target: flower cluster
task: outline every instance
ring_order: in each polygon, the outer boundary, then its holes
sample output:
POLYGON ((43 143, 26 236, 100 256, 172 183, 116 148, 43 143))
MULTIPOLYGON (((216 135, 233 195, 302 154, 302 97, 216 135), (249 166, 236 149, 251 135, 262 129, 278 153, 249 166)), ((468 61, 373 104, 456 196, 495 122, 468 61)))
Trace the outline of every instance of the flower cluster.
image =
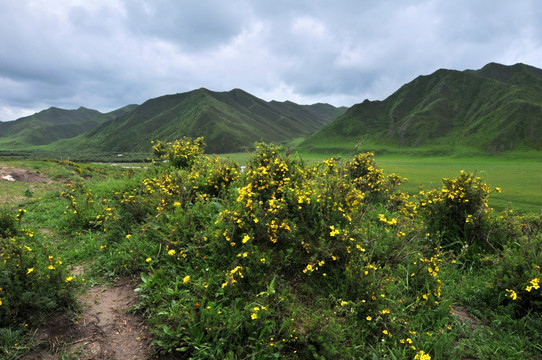
POLYGON ((157 141, 153 146, 154 155, 158 160, 167 161, 173 166, 177 168, 185 168, 190 167, 194 160, 203 153, 203 138, 201 137, 194 140, 188 138, 184 138, 180 140, 176 140, 172 142, 167 142, 157 141))

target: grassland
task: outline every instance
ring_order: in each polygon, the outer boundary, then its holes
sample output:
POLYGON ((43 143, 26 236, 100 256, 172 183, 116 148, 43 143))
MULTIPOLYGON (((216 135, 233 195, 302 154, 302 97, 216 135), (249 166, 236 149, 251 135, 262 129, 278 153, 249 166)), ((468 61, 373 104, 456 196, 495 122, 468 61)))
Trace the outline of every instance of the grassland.
POLYGON ((490 187, 500 187, 503 191, 492 196, 489 204, 497 210, 502 210, 509 208, 520 211, 531 211, 538 212, 542 211, 542 171, 541 162, 533 159, 522 160, 503 159, 492 157, 466 158, 446 157, 407 157, 382 155, 376 157, 377 163, 388 172, 394 172, 407 178, 408 182, 404 184, 403 190, 411 194, 417 193, 420 186, 428 190, 442 185, 441 179, 455 177, 462 170, 474 173, 483 178, 490 187))

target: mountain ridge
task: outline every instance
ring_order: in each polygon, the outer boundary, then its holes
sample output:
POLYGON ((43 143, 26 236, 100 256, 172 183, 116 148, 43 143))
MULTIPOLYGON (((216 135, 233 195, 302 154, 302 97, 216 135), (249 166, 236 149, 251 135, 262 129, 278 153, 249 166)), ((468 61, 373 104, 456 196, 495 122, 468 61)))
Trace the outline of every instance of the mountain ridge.
POLYGON ((466 146, 489 152, 505 151, 521 148, 542 149, 542 92, 542 70, 523 64, 509 66, 491 63, 478 70, 467 70, 463 71, 440 69, 429 75, 421 75, 401 87, 386 99, 381 101, 366 101, 356 104, 332 122, 324 127, 300 144, 301 149, 317 148, 319 143, 342 140, 351 142, 368 141, 384 145, 404 147, 417 147, 431 145, 466 146))
POLYGON ((236 89, 226 92, 216 92, 202 88, 183 93, 167 95, 147 100, 135 109, 73 139, 73 147, 79 149, 90 147, 97 150, 122 152, 150 150, 152 140, 170 141, 185 136, 195 137, 205 136, 208 151, 220 153, 242 151, 259 141, 276 142, 288 141, 296 137, 307 136, 334 118, 339 108, 324 104, 312 105, 300 105, 290 102, 268 102, 258 98, 240 89, 236 89))

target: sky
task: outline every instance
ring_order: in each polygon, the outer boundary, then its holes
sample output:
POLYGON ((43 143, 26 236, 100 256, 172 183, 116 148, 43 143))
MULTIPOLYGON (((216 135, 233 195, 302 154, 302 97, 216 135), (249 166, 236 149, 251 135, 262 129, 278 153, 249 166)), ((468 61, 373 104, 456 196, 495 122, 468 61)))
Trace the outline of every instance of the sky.
POLYGON ((404 84, 421 75, 428 75, 441 68, 458 70, 478 69, 490 62, 512 65, 519 62, 542 68, 542 1, 532 0, 285 0, 0 0, 0 121, 10 121, 54 106, 66 109, 75 109, 81 106, 105 112, 167 94, 181 93, 204 87, 215 92, 239 88, 267 101, 293 101, 300 104, 327 103, 337 106, 351 106, 364 100, 384 100, 404 84))

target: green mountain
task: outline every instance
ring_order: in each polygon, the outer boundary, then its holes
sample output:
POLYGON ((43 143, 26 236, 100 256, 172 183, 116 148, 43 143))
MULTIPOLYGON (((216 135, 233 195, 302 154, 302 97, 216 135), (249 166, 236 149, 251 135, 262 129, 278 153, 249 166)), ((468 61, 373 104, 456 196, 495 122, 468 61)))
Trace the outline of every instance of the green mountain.
POLYGON ((348 144, 365 143, 400 147, 441 146, 450 148, 467 147, 490 152, 506 151, 516 149, 542 149, 542 70, 528 65, 518 64, 509 66, 491 63, 479 70, 458 71, 441 69, 428 76, 420 76, 402 87, 383 101, 372 101, 366 100, 349 108, 345 113, 301 143, 299 148, 316 150, 326 144, 348 144))
POLYGON ((170 141, 185 136, 195 137, 204 136, 207 151, 215 153, 224 153, 241 151, 258 141, 275 142, 284 142, 295 138, 309 135, 331 121, 345 109, 339 109, 327 104, 300 105, 290 102, 265 101, 238 89, 227 92, 214 92, 203 88, 193 91, 150 99, 130 112, 105 123, 69 142, 74 149, 91 149, 95 151, 134 152, 146 151, 150 149, 152 140, 170 141))
POLYGON ((133 109, 136 105, 130 105, 105 114, 98 111, 81 107, 75 110, 68 110, 52 107, 30 116, 20 118, 14 121, 4 122, 0 122, 0 148, 17 149, 26 149, 49 144, 58 140, 71 138, 91 130, 103 123, 123 114, 127 111, 133 109))

